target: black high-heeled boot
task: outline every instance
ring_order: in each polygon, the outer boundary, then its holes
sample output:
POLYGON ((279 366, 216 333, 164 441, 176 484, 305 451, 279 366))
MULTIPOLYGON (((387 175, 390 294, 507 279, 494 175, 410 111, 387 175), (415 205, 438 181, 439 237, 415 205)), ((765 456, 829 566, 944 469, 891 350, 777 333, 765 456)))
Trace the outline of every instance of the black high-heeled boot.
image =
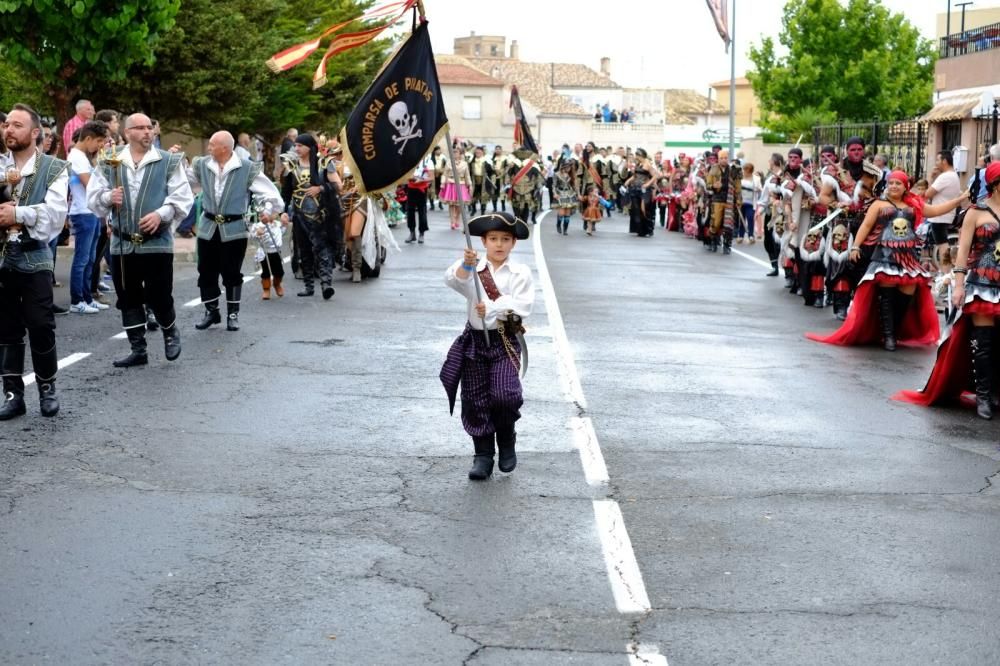
POLYGON ((973 374, 976 396, 977 415, 981 418, 988 420, 992 418, 993 412, 991 400, 993 374, 992 359, 993 337, 993 326, 972 326, 970 336, 970 344, 973 366, 973 374))
POLYGON ((895 293, 897 290, 889 288, 878 288, 879 306, 879 318, 883 339, 883 347, 888 351, 896 351, 895 326, 895 293))

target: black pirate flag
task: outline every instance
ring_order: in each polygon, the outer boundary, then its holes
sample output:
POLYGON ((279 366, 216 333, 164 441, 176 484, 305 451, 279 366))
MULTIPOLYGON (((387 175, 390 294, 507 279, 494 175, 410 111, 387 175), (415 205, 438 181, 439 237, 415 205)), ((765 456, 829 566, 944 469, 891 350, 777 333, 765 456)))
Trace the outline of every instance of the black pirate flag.
POLYGON ((426 22, 421 23, 388 61, 352 112, 340 136, 345 159, 352 170, 360 193, 373 192, 388 189, 407 179, 425 156, 444 134, 448 124, 426 22))

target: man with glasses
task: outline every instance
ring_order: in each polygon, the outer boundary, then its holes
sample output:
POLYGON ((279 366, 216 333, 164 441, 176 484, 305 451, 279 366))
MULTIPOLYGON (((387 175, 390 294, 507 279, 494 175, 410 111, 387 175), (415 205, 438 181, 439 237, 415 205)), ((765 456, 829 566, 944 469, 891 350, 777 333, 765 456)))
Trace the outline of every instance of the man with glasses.
POLYGON ((181 344, 172 295, 174 245, 171 223, 186 216, 193 204, 193 195, 182 163, 183 153, 171 153, 153 147, 154 125, 147 115, 137 113, 125 118, 124 129, 128 144, 118 149, 113 159, 102 159, 93 173, 87 188, 88 208, 100 217, 111 216, 112 236, 111 242, 112 274, 117 297, 117 303, 132 351, 124 358, 114 362, 115 367, 128 367, 147 364, 145 302, 151 307, 163 333, 166 359, 172 361, 180 356, 181 344))

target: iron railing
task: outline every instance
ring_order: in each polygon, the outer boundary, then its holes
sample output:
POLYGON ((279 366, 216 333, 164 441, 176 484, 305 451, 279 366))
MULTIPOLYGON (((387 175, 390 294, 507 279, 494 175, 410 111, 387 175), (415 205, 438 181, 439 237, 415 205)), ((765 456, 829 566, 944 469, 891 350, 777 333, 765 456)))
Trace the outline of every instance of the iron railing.
POLYGON ((813 154, 818 156, 822 145, 835 145, 843 152, 847 139, 857 136, 865 141, 867 154, 870 159, 876 154, 885 154, 891 166, 901 169, 914 176, 921 174, 922 167, 925 161, 928 122, 915 120, 902 120, 886 122, 851 123, 817 126, 813 128, 813 154))
POLYGON ((942 59, 996 48, 1000 48, 1000 22, 946 36, 939 39, 939 55, 942 59))

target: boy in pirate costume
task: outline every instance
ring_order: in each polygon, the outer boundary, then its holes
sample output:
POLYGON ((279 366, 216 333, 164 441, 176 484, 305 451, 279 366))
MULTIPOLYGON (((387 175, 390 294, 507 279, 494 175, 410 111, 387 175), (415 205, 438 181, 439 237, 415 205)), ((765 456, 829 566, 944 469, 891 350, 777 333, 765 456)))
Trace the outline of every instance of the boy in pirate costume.
POLYGON ((471 247, 465 250, 462 258, 447 268, 444 282, 467 299, 467 321, 463 332, 451 346, 440 374, 453 413, 456 395, 461 384, 462 404, 461 415, 464 428, 473 439, 475 457, 468 475, 471 480, 484 480, 492 474, 495 450, 499 451, 498 465, 501 472, 510 472, 516 467, 515 428, 523 402, 521 382, 518 375, 526 358, 521 321, 531 313, 535 297, 530 267, 509 260, 509 255, 517 241, 529 238, 529 228, 523 220, 504 212, 480 216, 468 223, 469 234, 480 236, 487 255, 481 259, 471 247), (475 280, 480 280, 485 298, 479 301, 475 280), (484 323, 488 331, 488 343, 483 332, 484 323))

